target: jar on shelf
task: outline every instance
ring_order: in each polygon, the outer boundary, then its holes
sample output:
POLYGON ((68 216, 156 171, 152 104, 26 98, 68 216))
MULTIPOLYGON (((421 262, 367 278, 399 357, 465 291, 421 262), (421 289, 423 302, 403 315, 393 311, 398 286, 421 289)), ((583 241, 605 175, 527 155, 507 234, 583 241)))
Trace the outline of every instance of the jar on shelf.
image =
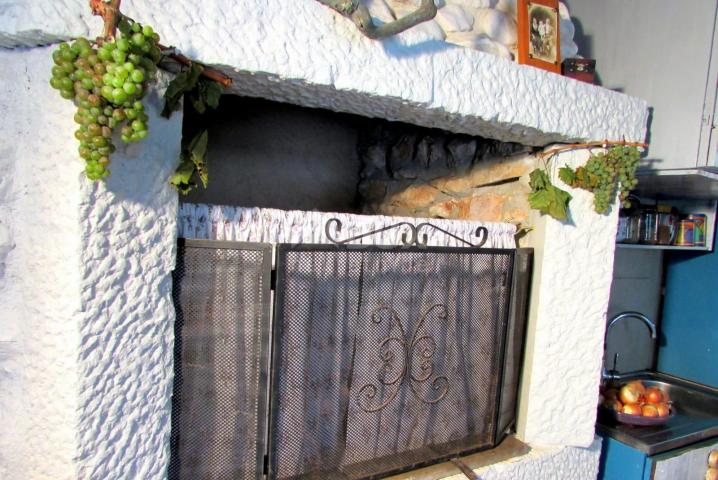
POLYGON ((657 243, 660 245, 671 245, 675 241, 678 218, 677 212, 675 208, 669 205, 659 205, 656 207, 657 213, 657 243))
POLYGON ((676 237, 674 245, 679 246, 695 246, 694 233, 695 228, 695 224, 694 220, 687 218, 682 218, 678 223, 676 237))
POLYGON ((641 218, 640 203, 635 199, 631 199, 631 207, 619 209, 619 221, 616 239, 617 243, 635 244, 639 243, 640 239, 640 222, 641 218))
POLYGON ((656 208, 649 206, 642 209, 640 220, 640 243, 645 244, 654 245, 658 244, 658 224, 657 220, 658 214, 656 208))

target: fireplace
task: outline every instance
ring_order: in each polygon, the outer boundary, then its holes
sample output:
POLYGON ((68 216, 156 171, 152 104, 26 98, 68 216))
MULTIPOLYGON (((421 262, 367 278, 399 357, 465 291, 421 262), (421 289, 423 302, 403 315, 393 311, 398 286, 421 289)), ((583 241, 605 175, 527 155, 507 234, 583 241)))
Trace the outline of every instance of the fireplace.
MULTIPOLYGON (((181 240, 173 290, 177 314, 175 353, 175 388, 173 408, 171 479, 234 478, 306 479, 313 478, 359 479, 375 478, 495 446, 515 427, 517 393, 530 277, 530 250, 460 247, 409 246, 332 244, 278 244, 274 255, 271 244, 181 240), (273 309, 269 300, 273 290, 273 309)), ((424 223, 404 234, 417 239, 432 225, 424 223)))
MULTIPOLYGON (((52 43, 99 32, 101 20, 91 17, 84 1, 65 3, 61 12, 54 2, 34 2, 31 8, 9 8, 0 25, 5 92, 0 101, 6 120, 0 128, 10 141, 0 161, 4 174, 0 180, 0 383, 0 411, 12 420, 0 433, 0 476, 11 478, 165 478, 170 457, 176 312, 171 299, 178 233, 187 231, 182 219, 186 207, 167 181, 177 164, 182 134, 183 112, 162 119, 162 93, 169 79, 164 75, 146 99, 151 134, 141 143, 124 146, 113 154, 112 173, 105 183, 90 183, 83 177, 73 130, 74 107, 49 87, 52 43)), ((154 27, 166 44, 229 75, 235 81, 225 93, 374 118, 535 148, 581 140, 620 139, 644 141, 648 111, 644 101, 469 49, 453 46, 410 32, 379 42, 364 37, 352 22, 314 0, 275 1, 237 0, 211 3, 198 18, 194 3, 182 0, 170 4, 138 0, 122 3, 123 14, 154 27)), ((507 461, 471 464, 481 478, 544 478, 547 472, 564 472, 579 480, 594 478, 600 449, 593 432, 607 303, 610 287, 617 212, 595 214, 589 193, 571 188, 571 222, 560 222, 531 213, 519 221, 531 230, 520 243, 535 250, 515 436, 533 449, 507 461)), ((438 223, 484 211, 492 204, 503 220, 514 221, 526 188, 526 174, 538 161, 528 150, 517 164, 489 158, 492 167, 484 172, 469 169, 433 179, 415 165, 389 161, 391 177, 357 167, 356 176, 366 173, 360 195, 370 201, 365 213, 408 217, 411 204, 438 223), (495 198, 464 194, 478 183, 495 185, 495 198)), ((549 169, 556 180, 554 167, 582 165, 586 152, 568 152, 555 157, 549 169)), ((324 221, 301 231, 301 243, 322 243, 324 221)), ((259 243, 296 243, 259 232, 241 240, 259 243)), ((439 143, 433 141, 402 142, 423 153, 439 143)), ((379 244, 396 246, 402 235, 387 234, 379 244)), ((401 317, 407 336, 417 318, 401 317)), ((451 142, 458 154, 470 142, 451 142)), ((217 229, 228 240, 235 233, 217 229)))

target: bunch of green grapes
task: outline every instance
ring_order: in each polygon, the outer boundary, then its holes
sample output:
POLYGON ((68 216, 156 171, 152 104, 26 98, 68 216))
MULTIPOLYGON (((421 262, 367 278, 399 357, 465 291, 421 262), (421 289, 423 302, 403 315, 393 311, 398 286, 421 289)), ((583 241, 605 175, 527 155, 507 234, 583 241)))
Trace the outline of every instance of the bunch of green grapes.
POLYGON ((623 208, 631 206, 628 198, 630 191, 637 186, 637 180, 635 174, 639 162, 640 156, 638 149, 634 147, 619 146, 611 148, 607 153, 599 153, 590 157, 585 166, 578 168, 575 173, 575 180, 572 186, 579 187, 592 192, 594 196, 594 208, 597 213, 604 213, 609 210, 618 192, 623 208))
POLYGON ((149 84, 154 78, 157 65, 162 56, 158 46, 159 36, 148 26, 143 27, 138 23, 123 19, 119 25, 120 34, 111 41, 98 41, 99 47, 85 38, 79 38, 72 43, 62 43, 52 54, 55 65, 52 69, 51 86, 59 91, 63 98, 73 100, 78 107, 74 119, 79 126, 74 135, 80 143, 78 153, 86 162, 85 174, 92 180, 101 180, 109 175, 110 154, 116 149, 111 139, 115 130, 120 127, 122 141, 127 142, 139 141, 147 136, 147 118, 142 101, 149 84))

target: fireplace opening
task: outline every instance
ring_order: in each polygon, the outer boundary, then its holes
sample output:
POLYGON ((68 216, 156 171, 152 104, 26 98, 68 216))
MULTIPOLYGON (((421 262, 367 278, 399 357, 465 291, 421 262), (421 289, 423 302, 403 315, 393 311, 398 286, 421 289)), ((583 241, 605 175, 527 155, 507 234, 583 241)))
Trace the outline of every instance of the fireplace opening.
POLYGON ((424 127, 278 103, 261 99, 227 96, 216 111, 198 117, 186 108, 185 132, 208 128, 210 184, 183 198, 180 208, 180 245, 174 279, 175 325, 175 373, 169 478, 370 479, 494 447, 514 429, 531 267, 531 252, 515 248, 516 225, 528 217, 526 176, 536 163, 530 147, 424 127))
POLYGON ((528 192, 528 173, 537 165, 532 147, 403 123, 287 104, 262 99, 225 95, 218 109, 198 116, 190 105, 185 108, 185 134, 206 128, 210 139, 208 148, 209 184, 206 190, 200 187, 181 199, 184 203, 382 215, 500 222, 525 223, 529 217, 528 192))

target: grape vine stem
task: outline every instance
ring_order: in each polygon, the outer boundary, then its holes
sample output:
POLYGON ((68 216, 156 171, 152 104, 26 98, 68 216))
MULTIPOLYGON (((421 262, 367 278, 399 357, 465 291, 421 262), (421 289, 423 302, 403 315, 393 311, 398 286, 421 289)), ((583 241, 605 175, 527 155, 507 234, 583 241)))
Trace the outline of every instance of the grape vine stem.
POLYGON ((537 154, 538 158, 545 161, 557 154, 562 152, 582 149, 601 148, 605 148, 611 146, 625 146, 641 148, 647 148, 649 144, 640 142, 616 141, 603 140, 605 141, 599 141, 583 143, 568 144, 553 148, 537 154))

